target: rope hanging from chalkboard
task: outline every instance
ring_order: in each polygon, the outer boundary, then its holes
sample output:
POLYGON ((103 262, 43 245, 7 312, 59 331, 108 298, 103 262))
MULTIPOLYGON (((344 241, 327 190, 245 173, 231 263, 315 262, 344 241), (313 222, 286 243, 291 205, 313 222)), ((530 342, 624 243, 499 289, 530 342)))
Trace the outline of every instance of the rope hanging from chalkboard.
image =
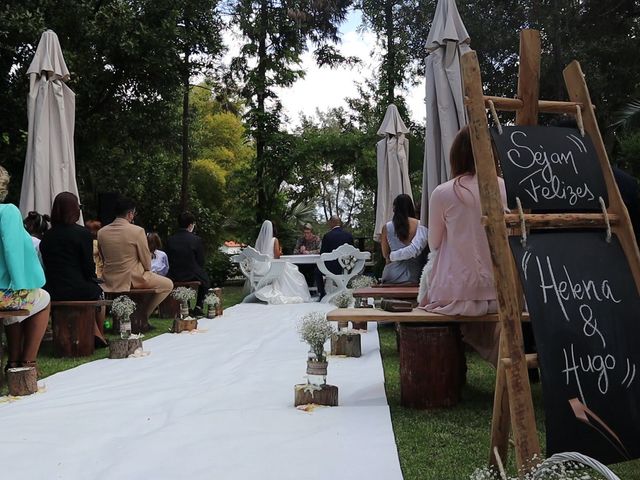
POLYGON ((611 236, 612 238, 610 222, 606 206, 604 199, 600 196, 599 195, 599 200, 603 213, 607 229, 606 239, 607 243, 611 243, 611 236))
POLYGON ((502 126, 499 119, 495 106, 492 100, 489 100, 488 103, 491 114, 497 129, 500 135, 502 135, 503 131, 502 126))
POLYGON ((516 196, 516 200, 521 227, 521 243, 523 247, 526 247, 527 237, 527 232, 525 220, 524 213, 520 199, 520 198, 516 196))
POLYGON ((576 105, 576 121, 577 125, 582 137, 586 136, 585 135, 584 125, 583 122, 581 110, 581 106, 580 105, 576 105))

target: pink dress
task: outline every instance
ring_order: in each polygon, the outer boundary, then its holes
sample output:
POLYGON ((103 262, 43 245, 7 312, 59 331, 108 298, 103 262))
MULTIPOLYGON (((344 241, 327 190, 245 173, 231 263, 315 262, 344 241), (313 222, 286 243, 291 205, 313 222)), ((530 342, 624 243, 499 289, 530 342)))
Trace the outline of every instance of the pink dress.
MULTIPOLYGON (((428 237, 431 251, 439 250, 429 280, 429 289, 427 294, 425 310, 448 315, 478 316, 497 311, 496 298, 493 270, 487 238, 481 222, 481 213, 477 176, 466 175, 459 178, 458 182, 454 179, 438 186, 432 194, 429 205, 429 226, 428 237)), ((481 356, 495 364, 497 358, 499 333, 498 324, 488 322, 462 326, 463 339, 477 350, 481 356)), ((506 193, 503 179, 498 179, 503 204, 506 209, 506 193)))

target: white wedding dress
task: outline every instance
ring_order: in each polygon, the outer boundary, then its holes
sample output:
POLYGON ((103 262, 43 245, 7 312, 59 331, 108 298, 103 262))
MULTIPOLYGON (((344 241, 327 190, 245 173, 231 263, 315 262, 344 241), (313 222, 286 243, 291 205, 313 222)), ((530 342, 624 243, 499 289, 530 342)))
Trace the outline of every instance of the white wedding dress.
MULTIPOLYGON (((311 301, 308 287, 304 275, 301 274, 296 266, 288 262, 285 262, 285 267, 282 274, 271 283, 254 292, 255 296, 260 300, 274 305, 279 304, 304 303, 311 301)), ((255 249, 273 259, 275 239, 273 233, 271 222, 267 220, 264 222, 257 240, 255 249)), ((256 273, 261 274, 267 273, 271 265, 267 261, 262 265, 256 265, 256 273)))

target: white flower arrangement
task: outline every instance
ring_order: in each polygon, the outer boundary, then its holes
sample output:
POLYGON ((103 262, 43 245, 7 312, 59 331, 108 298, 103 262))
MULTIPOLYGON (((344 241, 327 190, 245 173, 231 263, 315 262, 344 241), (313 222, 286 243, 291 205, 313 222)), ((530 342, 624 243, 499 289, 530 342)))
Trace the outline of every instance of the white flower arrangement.
POLYGON ((349 287, 353 289, 367 288, 377 284, 377 280, 373 277, 366 275, 358 275, 353 277, 349 283, 349 287))
POLYGON ((306 342, 311 348, 316 356, 316 361, 321 362, 325 361, 324 345, 334 332, 333 328, 326 318, 326 313, 317 311, 305 314, 300 321, 297 328, 301 341, 306 342))
POLYGON ((346 271, 350 273, 355 267, 357 260, 354 255, 345 255, 341 257, 340 258, 339 263, 341 264, 346 271))
POLYGON ((331 301, 337 308, 348 308, 352 304, 354 299, 353 295, 350 292, 346 291, 335 296, 331 301))
POLYGON ((111 311, 112 315, 120 319, 126 318, 133 314, 136 308, 136 305, 131 298, 125 295, 121 295, 114 299, 111 306, 111 311))
POLYGON ((595 480, 600 478, 604 478, 608 480, 620 480, 618 476, 601 463, 585 455, 575 452, 568 452, 566 453, 559 453, 552 456, 534 466, 521 477, 517 477, 507 476, 500 461, 498 465, 498 470, 494 467, 485 467, 477 469, 470 475, 469 480, 518 480, 518 478, 525 480, 595 480), (586 467, 589 467, 600 474, 593 477, 586 467))
POLYGON ((219 297, 214 293, 208 293, 204 298, 203 302, 205 305, 209 305, 210 307, 214 307, 218 305, 220 301, 219 297))
POLYGON ((172 297, 182 303, 188 303, 194 301, 196 297, 196 292, 194 289, 187 287, 177 287, 171 293, 172 297))

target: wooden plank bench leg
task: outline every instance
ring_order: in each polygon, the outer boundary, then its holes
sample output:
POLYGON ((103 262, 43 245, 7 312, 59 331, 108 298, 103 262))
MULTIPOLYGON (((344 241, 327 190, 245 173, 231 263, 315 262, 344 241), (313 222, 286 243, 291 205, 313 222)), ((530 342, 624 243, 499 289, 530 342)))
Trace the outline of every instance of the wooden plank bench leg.
POLYGON ((408 324, 400 324, 399 330, 400 350, 400 365, 401 405, 411 408, 422 409, 446 407, 454 406, 459 402, 463 380, 462 376, 463 368, 462 360, 464 356, 460 332, 458 325, 408 324))
POLYGON ((131 331, 135 334, 143 333, 151 330, 151 326, 149 323, 149 318, 146 313, 154 298, 155 294, 148 294, 144 293, 142 294, 134 294, 132 298, 136 304, 136 309, 131 316, 131 331))
POLYGON ((53 334, 53 348, 55 357, 75 357, 88 356, 93 354, 95 349, 94 336, 94 326, 95 322, 96 306, 92 305, 73 306, 69 305, 61 306, 57 306, 53 305, 51 310, 53 334))

